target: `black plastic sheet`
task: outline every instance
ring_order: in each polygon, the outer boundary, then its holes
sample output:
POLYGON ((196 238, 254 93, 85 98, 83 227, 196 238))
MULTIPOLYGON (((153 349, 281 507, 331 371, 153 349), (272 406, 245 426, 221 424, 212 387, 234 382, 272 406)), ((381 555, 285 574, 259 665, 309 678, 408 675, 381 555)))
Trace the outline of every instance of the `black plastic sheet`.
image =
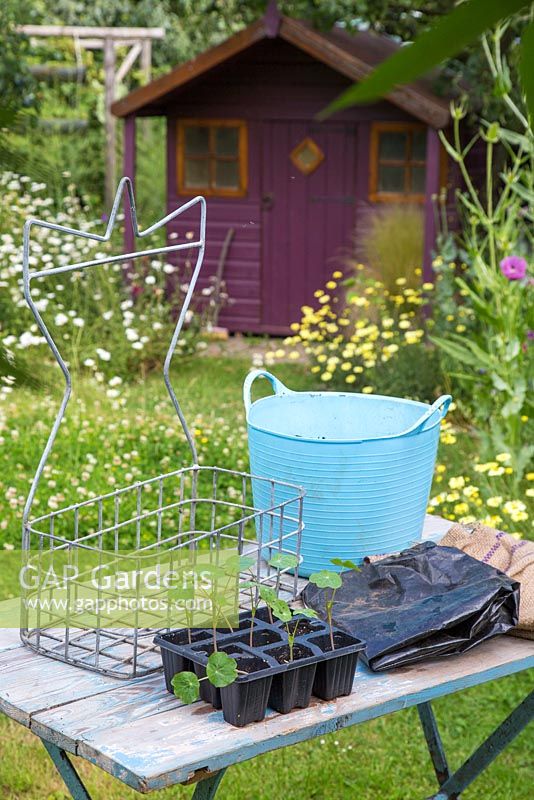
MULTIPOLYGON (((371 669, 378 671, 415 663, 433 657, 462 653, 493 636, 504 633, 517 625, 519 602, 519 583, 493 567, 477 560, 455 548, 439 546, 426 541, 403 552, 363 566, 361 571, 347 571, 342 574, 343 585, 336 592, 333 613, 335 624, 366 642, 365 658, 371 669)), ((309 583, 302 593, 305 605, 315 609, 324 618, 324 596, 330 589, 322 590, 309 583)))

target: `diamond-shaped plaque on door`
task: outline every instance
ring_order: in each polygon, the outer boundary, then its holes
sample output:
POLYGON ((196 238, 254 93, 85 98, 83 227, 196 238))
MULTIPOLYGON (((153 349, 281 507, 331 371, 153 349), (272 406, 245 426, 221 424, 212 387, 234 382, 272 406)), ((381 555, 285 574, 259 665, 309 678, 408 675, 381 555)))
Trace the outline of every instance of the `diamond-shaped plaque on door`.
POLYGON ((305 175, 310 174, 315 171, 324 159, 324 154, 320 147, 309 137, 305 137, 290 153, 290 159, 297 169, 305 175))

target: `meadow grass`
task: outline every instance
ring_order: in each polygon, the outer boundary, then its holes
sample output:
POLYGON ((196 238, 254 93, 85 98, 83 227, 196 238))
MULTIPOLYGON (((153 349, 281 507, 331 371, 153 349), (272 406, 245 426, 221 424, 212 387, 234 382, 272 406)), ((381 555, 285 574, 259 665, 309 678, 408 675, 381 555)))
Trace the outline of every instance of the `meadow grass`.
MULTIPOLYGON (((263 756, 229 770, 220 790, 220 800, 253 800, 311 798, 372 798, 376 800, 409 800, 428 796, 436 787, 414 708, 394 715, 263 756)), ((155 374, 148 379, 113 391, 86 380, 76 386, 67 421, 62 427, 38 496, 38 510, 44 511, 49 497, 58 505, 190 463, 183 435, 161 380, 155 374)), ((202 463, 247 469, 246 434, 240 387, 249 367, 250 359, 205 358, 179 363, 175 370, 175 387, 197 441, 202 463)), ((0 454, 2 466, 0 546, 19 543, 22 503, 62 393, 60 381, 50 392, 16 389, 4 397, 1 410, 4 418, 0 454)), ((532 675, 514 676, 437 701, 435 706, 453 767, 458 764, 533 686, 532 675)), ((39 741, 20 726, 0 716, 0 797, 4 800, 64 800, 68 795, 39 741)), ((533 782, 534 742, 525 731, 465 795, 466 800, 513 800, 530 797, 533 782)), ((124 800, 140 796, 93 766, 75 759, 93 797, 124 800)), ((446 466, 445 476, 462 470, 475 453, 475 444, 467 433, 458 433, 458 445, 441 447, 440 459, 446 466)), ((279 364, 275 373, 293 389, 314 388, 313 380, 300 365, 279 364)), ((190 798, 193 788, 177 787, 151 795, 157 800, 190 798)), ((255 393, 268 393, 269 387, 260 381, 255 393)), ((46 669, 54 670, 54 662, 46 662, 46 669)))

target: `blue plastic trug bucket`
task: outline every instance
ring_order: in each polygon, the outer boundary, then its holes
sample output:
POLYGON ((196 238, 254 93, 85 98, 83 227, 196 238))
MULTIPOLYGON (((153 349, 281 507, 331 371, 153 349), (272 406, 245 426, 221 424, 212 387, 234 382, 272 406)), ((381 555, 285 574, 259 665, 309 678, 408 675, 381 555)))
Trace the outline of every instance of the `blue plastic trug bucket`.
MULTIPOLYGON (((255 370, 248 375, 244 384, 244 401, 247 418, 251 474, 299 485, 307 491, 304 500, 304 528, 300 550, 303 561, 298 573, 306 576, 319 569, 332 568, 330 559, 337 557, 360 561, 367 555, 398 551, 420 540, 433 476, 440 426, 452 399, 450 395, 443 395, 431 405, 393 397, 331 392, 293 392, 286 387, 274 376, 265 370, 255 370), (250 393, 253 382, 260 376, 268 378, 275 394, 251 403, 250 393)), ((258 481, 253 486, 255 506, 264 510, 273 504, 268 490, 258 481)))

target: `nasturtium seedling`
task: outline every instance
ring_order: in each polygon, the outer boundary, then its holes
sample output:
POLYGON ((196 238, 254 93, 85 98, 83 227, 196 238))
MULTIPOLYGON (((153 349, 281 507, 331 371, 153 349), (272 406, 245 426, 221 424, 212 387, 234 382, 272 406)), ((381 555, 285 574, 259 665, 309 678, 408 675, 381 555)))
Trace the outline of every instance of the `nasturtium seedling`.
POLYGON ((329 627, 331 649, 334 650, 335 646, 333 634, 332 615, 335 595, 337 591, 342 585, 342 579, 340 574, 329 570, 323 570, 311 574, 309 578, 309 582, 317 586, 318 588, 326 590, 330 589, 330 595, 325 590, 325 611, 329 627))
POLYGON ((346 560, 338 558, 334 558, 330 560, 332 564, 339 567, 343 570, 350 570, 361 571, 360 567, 357 564, 350 560, 346 560))
POLYGON ((179 698, 183 703, 188 704, 193 703, 198 699, 199 695, 200 682, 197 676, 193 672, 185 671, 174 675, 171 682, 175 696, 179 698))
POLYGON ((289 655, 289 660, 293 662, 294 644, 297 633, 299 622, 297 618, 295 624, 292 628, 289 623, 297 617, 302 616, 310 618, 318 616, 314 610, 306 608, 293 611, 285 601, 278 598, 273 591, 274 596, 266 600, 268 607, 272 610, 272 614, 282 621, 285 627, 288 639, 289 655))
POLYGON ((210 683, 217 688, 222 688, 227 686, 234 682, 238 675, 236 660, 224 652, 215 652, 209 656, 206 668, 206 673, 210 683))
POLYGON ((269 566, 279 570, 290 569, 294 568, 299 565, 299 560, 297 556, 292 554, 286 553, 276 553, 268 562, 269 566))
POLYGON ((318 587, 324 589, 329 588, 333 590, 340 588, 342 584, 342 580, 339 574, 335 572, 327 570, 321 570, 321 571, 313 573, 309 576, 309 581, 318 587))
POLYGON ((211 684, 217 688, 223 688, 233 683, 238 676, 237 663, 235 659, 222 652, 214 652, 209 656, 206 667, 206 677, 199 679, 193 672, 185 671, 174 675, 171 682, 175 696, 187 704, 192 703, 199 699, 200 684, 201 680, 209 680, 211 684))
POLYGON ((292 617, 292 612, 289 606, 285 601, 278 598, 274 598, 269 604, 273 614, 275 616, 283 622, 286 623, 290 621, 292 617))

